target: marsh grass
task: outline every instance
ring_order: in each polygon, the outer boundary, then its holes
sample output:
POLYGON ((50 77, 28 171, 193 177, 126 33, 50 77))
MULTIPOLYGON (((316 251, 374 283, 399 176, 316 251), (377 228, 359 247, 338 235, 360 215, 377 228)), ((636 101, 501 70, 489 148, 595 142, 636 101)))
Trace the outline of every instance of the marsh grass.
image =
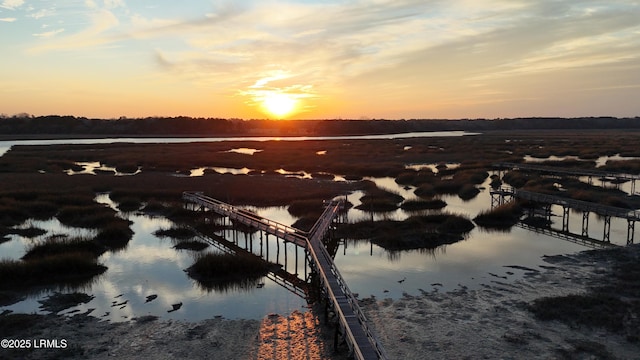
MULTIPOLYGON (((558 320, 574 326, 582 326, 602 328, 625 336, 627 341, 636 343, 640 341, 638 330, 640 326, 640 264, 638 245, 632 245, 626 248, 618 248, 590 252, 592 256, 599 257, 600 261, 605 261, 613 264, 611 270, 602 274, 603 280, 600 285, 591 287, 585 294, 579 294, 557 297, 543 297, 529 304, 528 309, 537 317, 543 320, 558 320)), ((597 257, 594 261, 598 261, 597 257)))
POLYGON ((312 214, 316 214, 319 216, 322 212, 324 208, 323 205, 323 201, 326 199, 307 199, 305 200, 297 200, 290 203, 287 209, 290 214, 296 217, 310 216, 312 214))
POLYGON ((482 227, 499 229, 504 228, 510 228, 518 222, 522 213, 522 207, 516 202, 512 202, 498 206, 489 210, 480 212, 473 220, 478 225, 482 227))
POLYGON ((189 227, 185 226, 176 226, 166 229, 161 229, 154 231, 154 235, 158 237, 169 237, 175 239, 185 240, 194 238, 197 235, 196 232, 189 227))
POLYGON ((139 210, 142 206, 142 202, 137 198, 129 198, 119 201, 117 207, 120 211, 125 212, 133 212, 139 210))
POLYGON ((498 188, 502 185, 502 181, 498 175, 491 175, 491 180, 490 185, 493 189, 497 189, 498 188))
POLYGON ((611 160, 607 161, 603 169, 609 171, 613 171, 634 174, 640 173, 640 159, 634 159, 630 160, 626 160, 622 161, 618 160, 611 160))
POLYGON ((54 217, 58 211, 58 206, 50 201, 32 201, 24 204, 24 208, 29 215, 31 219, 46 220, 50 219, 54 217))
POLYGON ((360 198, 361 204, 355 207, 358 209, 369 212, 385 212, 397 210, 399 206, 399 204, 405 199, 396 192, 379 188, 373 182, 365 182, 366 189, 365 192, 366 194, 360 198))
POLYGON ((309 216, 305 216, 301 217, 295 221, 292 225, 293 228, 299 229, 303 231, 310 231, 311 229, 318 219, 318 217, 316 216, 311 215, 309 216))
POLYGON ((74 206, 72 205, 63 207, 56 216, 61 223, 70 226, 84 228, 91 228, 91 229, 108 227, 113 223, 117 213, 113 209, 101 204, 94 203, 87 206, 74 206))
POLYGON ((470 200, 476 197, 480 192, 480 190, 475 186, 471 184, 466 184, 462 186, 462 187, 458 192, 458 197, 459 197, 463 200, 470 200))
POLYGON ((537 178, 538 176, 534 174, 521 171, 509 171, 504 174, 502 180, 508 184, 514 187, 519 188, 523 187, 529 180, 533 178, 537 178))
POLYGON ((436 195, 437 194, 432 184, 421 184, 414 190, 414 194, 420 197, 426 198, 430 198, 436 195))
POLYGON ((434 248, 441 245, 454 243, 463 239, 463 235, 475 227, 470 220, 463 216, 452 214, 442 213, 438 214, 413 216, 401 221, 392 220, 372 221, 367 220, 349 224, 342 224, 338 226, 338 233, 341 237, 351 239, 369 239, 374 243, 388 250, 434 248))
MULTIPOLYGON (((44 235, 48 232, 43 229, 35 227, 21 228, 8 228, 0 227, 0 236, 13 235, 17 235, 23 237, 29 238, 33 238, 44 235)), ((9 239, 7 237, 7 242, 9 239)))
POLYGON ((411 185, 418 186, 422 184, 426 184, 434 182, 437 178, 435 174, 430 170, 406 170, 400 174, 396 177, 395 182, 401 185, 411 185))
POLYGON ((25 221, 30 217, 26 210, 22 209, 16 202, 3 202, 0 206, 0 225, 7 227, 17 226, 25 221))
POLYGON ((434 210, 441 209, 447 206, 447 203, 441 199, 431 199, 429 200, 407 200, 402 203, 400 207, 404 210, 407 211, 434 210))
POLYGON ((92 239, 80 238, 71 238, 61 239, 51 238, 39 243, 27 247, 26 252, 22 259, 25 260, 41 259, 50 256, 71 253, 83 253, 90 254, 95 258, 96 258, 106 251, 106 248, 92 239))
POLYGON ((254 287, 258 280, 267 274, 272 265, 252 254, 238 254, 234 255, 228 254, 207 253, 198 256, 194 264, 186 270, 187 274, 196 281, 204 288, 210 290, 225 290, 236 287, 241 288, 250 287, 254 287))
POLYGON ((172 241, 176 244, 172 248, 179 250, 184 250, 201 251, 209 247, 209 244, 205 243, 201 241, 193 240, 174 240, 172 241))
POLYGON ((84 282, 106 271, 106 267, 98 263, 96 259, 92 253, 73 252, 75 253, 66 253, 32 259, 27 261, 21 260, 0 260, 0 290, 24 289, 33 286, 39 286, 57 284, 75 284, 84 282))
POLYGON ((628 308, 627 304, 618 297, 612 294, 596 293, 583 295, 581 294, 535 299, 530 308, 535 316, 542 320, 557 320, 575 325, 584 325, 596 327, 602 327, 614 332, 620 332, 623 328, 623 320, 626 313, 619 310, 628 308))
POLYGON ((144 213, 146 214, 153 215, 162 214, 168 209, 167 205, 163 202, 154 199, 146 202, 140 210, 144 213))
POLYGON ((95 241, 107 247, 111 250, 117 251, 118 250, 122 250, 126 248, 134 233, 130 226, 131 222, 130 221, 118 218, 107 224, 101 229, 99 231, 95 238, 95 241))

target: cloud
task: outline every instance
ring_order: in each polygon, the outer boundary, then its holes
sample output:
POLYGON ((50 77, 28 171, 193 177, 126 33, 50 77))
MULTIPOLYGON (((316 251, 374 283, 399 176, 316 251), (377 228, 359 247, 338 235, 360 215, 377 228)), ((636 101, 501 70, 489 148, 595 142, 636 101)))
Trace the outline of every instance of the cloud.
POLYGON ((47 31, 49 32, 38 33, 34 33, 33 36, 43 38, 50 38, 60 33, 64 32, 64 29, 56 29, 58 30, 47 31))
POLYGON ((0 22, 14 22, 18 19, 16 18, 0 18, 0 22))
POLYGON ((56 39, 33 47, 28 51, 31 53, 39 53, 47 51, 62 50, 71 50, 80 48, 100 45, 112 42, 110 38, 103 34, 108 31, 117 27, 119 22, 116 16, 110 11, 102 9, 93 11, 89 17, 90 21, 90 26, 82 31, 62 37, 56 37, 56 39))
POLYGON ((51 9, 40 9, 40 10, 29 13, 28 17, 30 17, 37 20, 38 19, 55 15, 55 10, 51 9))
POLYGON ((23 5, 24 4, 24 0, 3 0, 1 4, 0 2, 0 7, 7 9, 13 10, 23 5))
POLYGON ((120 7, 126 7, 124 0, 104 0, 104 6, 108 9, 112 9, 120 7))

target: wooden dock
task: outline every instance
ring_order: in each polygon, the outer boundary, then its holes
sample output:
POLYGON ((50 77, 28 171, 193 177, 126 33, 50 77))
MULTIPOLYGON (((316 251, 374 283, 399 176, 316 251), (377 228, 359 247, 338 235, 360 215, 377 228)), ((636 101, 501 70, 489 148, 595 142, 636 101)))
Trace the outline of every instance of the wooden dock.
POLYGON ((508 187, 502 187, 501 189, 491 191, 492 194, 500 194, 503 196, 511 196, 525 200, 541 203, 558 205, 585 212, 592 212, 604 216, 621 218, 631 221, 636 221, 640 220, 640 211, 611 206, 590 202, 552 195, 534 192, 508 187))
POLYGON ((323 213, 308 233, 259 216, 247 211, 206 196, 198 192, 183 192, 183 200, 200 206, 235 221, 255 228, 302 247, 306 249, 310 256, 314 270, 318 273, 322 291, 336 314, 341 332, 354 358, 359 360, 382 359, 387 359, 384 349, 372 330, 368 325, 366 317, 359 306, 357 300, 346 284, 322 241, 330 230, 332 223, 343 205, 341 201, 333 201, 328 203, 323 213))
POLYGON ((534 192, 518 189, 511 187, 502 187, 490 192, 492 199, 492 206, 504 204, 506 198, 515 199, 516 198, 546 205, 550 208, 551 205, 560 205, 563 209, 563 223, 562 231, 568 231, 569 227, 569 210, 572 209, 582 212, 582 235, 585 236, 588 232, 588 225, 589 213, 594 213, 603 217, 604 222, 603 241, 610 242, 610 224, 612 217, 619 218, 627 220, 627 244, 633 244, 634 240, 635 222, 640 220, 640 211, 605 205, 553 195, 534 192))
POLYGON ((535 171, 552 175, 584 176, 588 177, 590 184, 593 178, 602 179, 611 179, 617 181, 631 181, 631 195, 635 194, 635 182, 640 179, 640 175, 636 174, 629 174, 617 172, 580 169, 565 168, 522 163, 516 163, 503 162, 499 163, 493 164, 494 167, 499 169, 520 170, 526 170, 535 171))

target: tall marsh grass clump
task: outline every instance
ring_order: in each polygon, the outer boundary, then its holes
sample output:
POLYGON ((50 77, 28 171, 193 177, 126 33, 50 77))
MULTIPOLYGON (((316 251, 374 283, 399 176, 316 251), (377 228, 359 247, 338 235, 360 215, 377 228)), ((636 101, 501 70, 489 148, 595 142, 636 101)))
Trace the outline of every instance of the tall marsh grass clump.
POLYGON ((110 208, 100 204, 95 203, 91 205, 78 206, 72 205, 63 207, 56 216, 60 222, 66 225, 71 226, 85 228, 102 228, 111 224, 116 216, 116 211, 110 208))
POLYGON ((395 192, 378 188, 373 182, 365 185, 367 187, 366 191, 366 195, 360 198, 361 204, 355 207, 358 209, 371 212, 384 212, 396 210, 404 199, 401 195, 395 192))
POLYGON ((110 223, 104 225, 104 226, 98 233, 94 239, 99 243, 113 250, 121 250, 126 248, 134 233, 130 226, 131 221, 118 218, 114 218, 110 223))
POLYGON ((296 200, 290 203, 287 209, 290 214, 297 217, 301 217, 306 216, 310 214, 317 214, 318 216, 322 213, 323 209, 323 199, 308 199, 304 200, 296 200))
POLYGON ((90 254, 96 258, 100 256, 107 249, 92 239, 80 238, 63 239, 51 238, 43 242, 28 247, 26 253, 22 258, 24 260, 40 259, 51 256, 69 253, 85 253, 90 254))
POLYGON ((206 243, 201 241, 195 240, 189 240, 175 239, 171 241, 176 244, 172 248, 179 250, 184 250, 201 251, 210 246, 206 243))
POLYGON ((98 262, 92 253, 74 252, 53 255, 27 260, 4 260, 0 261, 0 290, 12 290, 37 286, 57 284, 75 283, 89 280, 93 277, 102 273, 108 269, 98 262))
POLYGON ((388 250, 425 249, 435 248, 441 245, 454 243, 463 239, 465 234, 474 229, 474 224, 464 216, 444 213, 430 215, 412 216, 402 221, 391 220, 373 221, 364 221, 348 224, 343 224, 338 227, 338 231, 341 237, 352 239, 366 239, 388 250))
POLYGON ((248 254, 235 254, 237 255, 214 253, 208 253, 199 256, 193 265, 187 269, 187 273, 207 278, 241 277, 255 275, 264 276, 269 270, 270 264, 256 256, 248 254))
POLYGON ((480 192, 480 190, 473 185, 471 184, 465 184, 458 192, 458 197, 459 197, 463 200, 470 200, 476 197, 480 192))
POLYGON ((158 237, 168 237, 176 239, 183 239, 181 240, 191 239, 196 236, 196 232, 192 229, 188 227, 184 226, 176 226, 166 229, 160 229, 154 232, 154 235, 158 237))
POLYGON ((29 214, 23 209, 16 204, 8 202, 3 202, 5 203, 0 204, 0 225, 4 226, 9 227, 15 226, 21 224, 29 218, 29 214))
POLYGON ((482 227, 501 229, 508 228, 516 224, 519 220, 522 213, 522 207, 516 202, 512 202, 498 206, 490 210, 481 212, 473 219, 476 224, 482 227))
POLYGON ((268 273, 272 265, 258 257, 251 254, 230 254, 209 253, 198 256, 194 264, 186 270, 187 274, 202 286, 207 289, 228 289, 232 284, 245 285, 249 285, 254 284, 256 280, 261 278, 268 273))

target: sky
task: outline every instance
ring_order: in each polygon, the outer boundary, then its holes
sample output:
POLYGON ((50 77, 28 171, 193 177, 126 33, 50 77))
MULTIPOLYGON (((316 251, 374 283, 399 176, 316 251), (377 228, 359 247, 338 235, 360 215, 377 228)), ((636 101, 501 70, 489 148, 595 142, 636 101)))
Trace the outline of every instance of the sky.
POLYGON ((597 116, 640 116, 640 1, 472 0, 279 1, 275 0, 236 1, 102 0, 0 0, 0 114, 69 115, 99 118, 178 116, 234 118, 325 119, 497 118, 551 116, 566 117, 597 116))

